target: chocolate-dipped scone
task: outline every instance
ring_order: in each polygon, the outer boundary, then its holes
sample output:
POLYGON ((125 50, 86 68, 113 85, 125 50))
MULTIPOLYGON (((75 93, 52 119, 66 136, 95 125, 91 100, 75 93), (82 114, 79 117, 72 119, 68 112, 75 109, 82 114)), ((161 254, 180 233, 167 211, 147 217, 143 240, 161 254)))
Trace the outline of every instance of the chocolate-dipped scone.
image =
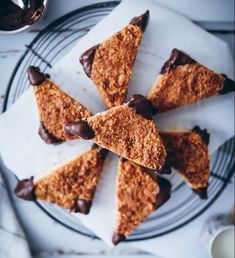
POLYGON ((83 66, 85 72, 95 84, 108 108, 120 105, 125 101, 129 81, 131 77, 134 64, 137 53, 143 34, 148 23, 149 15, 149 11, 146 11, 144 14, 131 20, 129 24, 110 38, 100 44, 95 46, 88 50, 80 57, 80 61, 83 66))
POLYGON ((151 169, 157 172, 161 171, 165 164, 166 152, 157 128, 151 117, 152 111, 151 103, 147 99, 140 95, 136 95, 127 103, 110 109, 104 112, 95 115, 77 123, 66 126, 66 132, 69 134, 91 140, 104 148, 109 150, 121 156, 147 168, 151 169))
POLYGON ((153 179, 146 173, 144 168, 130 161, 123 159, 119 161, 118 177, 117 182, 117 215, 116 224, 112 240, 115 245, 122 241, 142 222, 153 212, 167 201, 170 197, 171 189, 171 184, 166 180, 158 177, 157 182, 153 179))
POLYGON ((33 178, 20 181, 15 189, 15 194, 20 198, 27 200, 41 200, 47 202, 56 204, 64 208, 74 212, 79 212, 88 215, 96 189, 103 167, 106 156, 108 152, 106 150, 94 145, 91 149, 82 154, 46 175, 40 178, 33 178))
POLYGON ((149 93, 148 98, 154 106, 157 112, 163 112, 167 111, 190 104, 194 104, 203 99, 213 96, 227 93, 235 90, 235 82, 225 76, 215 72, 200 64, 183 52, 174 48, 169 59, 162 67, 161 72, 149 93))
POLYGON ((210 157, 208 151, 209 138, 209 134, 206 129, 202 130, 198 127, 196 127, 191 131, 161 131, 160 135, 167 150, 169 160, 172 166, 190 187, 203 199, 207 199, 207 191, 208 181, 210 173, 210 157))
POLYGON ((31 66, 28 69, 28 75, 30 82, 34 87, 34 92, 36 99, 40 117, 41 123, 39 130, 39 134, 43 140, 47 143, 56 143, 61 141, 70 140, 75 138, 71 136, 64 133, 64 125, 74 122, 79 121, 83 118, 87 118, 93 114, 80 103, 61 90, 61 89, 46 77, 48 76, 40 72, 39 68, 31 66))

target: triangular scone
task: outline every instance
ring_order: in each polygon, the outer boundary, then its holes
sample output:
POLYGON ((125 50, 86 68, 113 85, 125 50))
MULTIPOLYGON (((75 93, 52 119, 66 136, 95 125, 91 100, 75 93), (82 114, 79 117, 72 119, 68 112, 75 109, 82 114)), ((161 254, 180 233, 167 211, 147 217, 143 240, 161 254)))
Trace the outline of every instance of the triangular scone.
POLYGON ((137 53, 143 34, 148 22, 149 16, 149 11, 140 16, 135 18, 124 28, 102 43, 88 50, 80 57, 80 61, 83 66, 86 73, 95 84, 108 108, 122 104, 125 100, 129 81, 131 77, 134 64, 137 53))
POLYGON ((123 159, 119 161, 118 177, 117 182, 117 215, 116 224, 112 240, 115 245, 122 241, 142 222, 154 211, 167 201, 170 197, 171 185, 167 180, 161 178, 157 178, 157 182, 151 177, 146 172, 144 168, 130 161, 123 159))
POLYGON ((74 137, 64 134, 64 125, 81 120, 82 118, 86 118, 92 115, 92 113, 86 109, 83 105, 74 99, 64 92, 44 75, 38 68, 32 66, 28 68, 28 73, 29 79, 32 85, 34 85, 34 92, 36 99, 40 117, 41 123, 39 133, 42 139, 48 143, 53 143, 73 139, 74 137))
POLYGON ((16 195, 20 198, 27 200, 40 200, 56 204, 71 211, 80 212, 87 215, 89 212, 102 170, 107 153, 107 150, 101 148, 96 145, 94 145, 91 149, 82 154, 43 177, 39 178, 24 180, 19 182, 15 190, 16 195))
POLYGON ((164 144, 167 150, 169 160, 172 166, 179 174, 190 187, 203 199, 207 199, 207 193, 208 181, 210 173, 210 157, 208 151, 209 135, 207 130, 200 130, 199 127, 195 127, 192 131, 185 131, 181 132, 175 131, 161 131, 160 134, 162 138, 164 144))
POLYGON ((128 104, 124 104, 110 109, 104 112, 95 115, 77 123, 72 124, 66 127, 66 132, 69 134, 81 137, 85 139, 90 139, 97 144, 125 158, 145 167, 159 172, 164 168, 166 157, 166 152, 155 123, 153 121, 150 114, 152 108, 151 104, 147 99, 140 95, 135 95, 128 104))
POLYGON ((169 59, 164 65, 161 70, 161 72, 149 93, 147 98, 151 101, 157 112, 163 112, 167 111, 190 104, 194 104, 203 99, 216 95, 224 94, 235 90, 235 82, 227 78, 227 77, 215 72, 204 66, 198 63, 185 53, 177 49, 174 48, 169 59))

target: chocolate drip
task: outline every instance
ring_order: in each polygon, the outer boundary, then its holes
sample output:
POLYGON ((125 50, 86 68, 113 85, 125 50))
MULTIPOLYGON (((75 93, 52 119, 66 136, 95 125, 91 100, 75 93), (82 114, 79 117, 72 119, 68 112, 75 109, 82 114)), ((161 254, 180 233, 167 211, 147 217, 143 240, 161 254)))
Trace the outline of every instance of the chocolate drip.
POLYGON ((85 120, 79 120, 81 121, 72 124, 66 125, 65 126, 64 130, 67 135, 78 136, 82 138, 87 140, 95 137, 95 133, 91 127, 88 124, 85 120))
POLYGON ((208 197, 207 191, 208 185, 205 187, 194 189, 192 187, 193 192, 195 192, 198 196, 199 194, 200 199, 206 200, 208 197))
POLYGON ((46 79, 50 79, 50 75, 47 73, 45 74, 44 75, 46 79))
POLYGON ((119 158, 121 162, 123 162, 127 161, 127 159, 121 156, 119 157, 121 158, 119 158))
POLYGON ((86 215, 89 213, 92 203, 93 202, 89 201, 79 199, 75 201, 74 206, 72 210, 76 213, 78 212, 86 215))
POLYGON ((228 93, 233 92, 235 91, 235 81, 234 81, 230 79, 225 75, 223 75, 225 78, 225 80, 222 88, 220 92, 220 95, 223 95, 228 93))
POLYGON ((85 72, 88 77, 91 77, 92 64, 93 64, 95 53, 97 49, 99 46, 99 44, 89 49, 84 53, 82 55, 80 58, 80 62, 82 65, 85 72))
POLYGON ((16 5, 13 1, 9 0, 1 0, 0 3, 0 30, 9 31, 11 31, 19 29, 27 25, 30 25, 37 21, 41 16, 44 10, 44 7, 43 0, 31 0, 26 2, 29 2, 29 7, 22 8, 18 5, 16 5))
POLYGON ((128 106, 134 109, 136 113, 140 115, 144 118, 150 120, 152 120, 154 109, 153 105, 152 104, 148 99, 141 95, 137 94, 138 95, 133 95, 133 96, 129 102, 128 101, 128 106))
POLYGON ((112 238, 112 242, 115 246, 116 245, 125 240, 127 238, 122 234, 114 233, 112 238))
POLYGON ((107 156, 109 151, 106 149, 100 147, 99 154, 101 159, 104 160, 105 160, 107 156))
POLYGON ((210 140, 210 134, 208 130, 206 129, 200 129, 200 128, 199 126, 195 126, 192 130, 194 132, 199 134, 204 142, 205 143, 208 145, 210 140))
POLYGON ((91 147, 91 149, 94 149, 101 148, 98 144, 94 143, 93 143, 91 147))
POLYGON ((178 66, 188 64, 198 63, 188 55, 182 51, 179 50, 175 48, 176 49, 173 49, 170 57, 165 63, 162 68, 160 73, 163 74, 168 72, 173 69, 174 69, 178 66))
POLYGON ((101 160, 105 160, 107 156, 109 151, 107 149, 103 148, 100 146, 94 143, 92 146, 92 149, 99 149, 99 153, 101 160))
POLYGON ((48 144, 52 144, 61 143, 62 141, 63 140, 59 139, 51 133, 50 133, 42 122, 41 122, 38 132, 38 133, 42 140, 48 144))
POLYGON ((34 66, 30 66, 27 71, 28 73, 28 78, 31 84, 37 86, 35 85, 39 85, 42 84, 47 77, 48 76, 45 76, 42 72, 41 73, 39 68, 34 66))
POLYGON ((148 24, 149 20, 149 11, 148 9, 145 13, 137 17, 134 17, 130 22, 130 24, 138 26, 143 32, 144 32, 148 24))
POLYGON ((153 170, 148 168, 144 167, 144 171, 155 181, 157 182, 158 176, 156 172, 156 171, 153 170))
POLYGON ((158 193, 156 197, 156 209, 157 209, 167 202, 170 199, 171 195, 171 183, 167 180, 163 178, 159 177, 158 176, 157 181, 159 185, 159 189, 160 188, 158 193))
POLYGON ((14 190, 15 195, 19 198, 30 201, 35 200, 36 200, 35 191, 35 187, 33 181, 33 177, 29 178, 31 179, 25 179, 18 182, 16 188, 14 190))
POLYGON ((155 171, 159 174, 166 174, 168 175, 172 173, 172 169, 171 171, 172 168, 169 157, 167 155, 167 157, 163 166, 161 167, 159 171, 155 171))

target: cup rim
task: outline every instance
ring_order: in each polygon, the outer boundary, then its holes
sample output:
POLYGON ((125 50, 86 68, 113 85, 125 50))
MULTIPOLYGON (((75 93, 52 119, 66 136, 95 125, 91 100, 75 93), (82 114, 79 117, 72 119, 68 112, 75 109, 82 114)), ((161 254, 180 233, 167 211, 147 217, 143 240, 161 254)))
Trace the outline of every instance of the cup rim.
POLYGON ((235 230, 235 225, 225 225, 225 226, 217 230, 217 231, 213 237, 210 242, 210 258, 214 258, 212 252, 212 250, 213 244, 216 239, 221 233, 231 229, 235 230))
POLYGON ((36 23, 41 20, 45 13, 47 8, 48 2, 48 0, 44 0, 43 2, 44 6, 45 6, 41 16, 40 15, 39 19, 32 24, 30 25, 26 25, 18 29, 9 31, 0 30, 0 35, 10 35, 19 33, 28 29, 34 25, 36 23))

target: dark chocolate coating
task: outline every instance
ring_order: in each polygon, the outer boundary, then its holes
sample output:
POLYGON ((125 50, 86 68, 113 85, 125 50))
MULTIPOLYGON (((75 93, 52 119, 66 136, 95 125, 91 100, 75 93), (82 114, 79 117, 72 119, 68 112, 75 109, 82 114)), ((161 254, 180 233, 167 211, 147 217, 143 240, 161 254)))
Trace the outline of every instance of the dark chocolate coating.
POLYGON ((166 174, 168 175, 172 173, 172 166, 171 166, 169 158, 167 157, 164 164, 159 171, 155 171, 159 174, 166 174))
POLYGON ((101 159, 104 160, 105 160, 109 152, 108 150, 104 148, 100 148, 99 153, 101 159))
POLYGON ((124 235, 120 234, 114 233, 112 238, 112 242, 115 246, 116 245, 125 240, 126 238, 124 235))
POLYGON ((152 120, 154 109, 152 104, 148 99, 141 95, 137 94, 138 95, 133 95, 133 96, 129 102, 127 103, 129 107, 133 108, 137 114, 141 115, 144 118, 150 120, 152 120))
POLYGON ((161 69, 161 72, 159 73, 163 74, 168 72, 173 69, 174 69, 178 66, 188 64, 198 63, 188 55, 182 51, 179 50, 175 48, 175 49, 172 50, 170 58, 167 60, 161 69))
POLYGON ((78 136, 86 140, 91 139, 95 137, 95 133, 91 127, 88 124, 85 120, 84 120, 79 121, 79 122, 67 125, 65 125, 65 133, 68 135, 78 136))
POLYGON ((200 199, 206 200, 208 197, 207 191, 208 187, 209 186, 204 187, 195 189, 192 189, 194 193, 195 192, 198 196, 199 194, 200 199))
POLYGON ((123 162, 127 161, 127 159, 121 156, 119 157, 121 158, 119 158, 121 162, 123 162))
POLYGON ((35 191, 35 187, 33 181, 33 177, 29 178, 31 179, 25 179, 18 182, 15 189, 14 190, 15 195, 19 198, 29 201, 36 200, 35 191))
POLYGON ((149 20, 149 15, 150 17, 149 11, 148 9, 145 13, 137 17, 134 17, 130 22, 130 24, 138 26, 138 27, 144 32, 148 24, 149 20))
POLYGON ((46 78, 46 77, 42 72, 41 73, 39 68, 34 66, 30 66, 27 71, 28 73, 28 78, 31 84, 35 86, 38 85, 42 84, 46 78))
POLYGON ((155 181, 157 182, 158 176, 156 172, 156 171, 153 170, 148 168, 144 167, 144 171, 155 181))
POLYGON ((29 2, 29 7, 22 8, 14 3, 13 1, 9 0, 1 0, 0 3, 0 30, 7 31, 11 31, 22 28, 23 27, 27 25, 31 25, 32 24, 40 18, 43 12, 44 8, 43 0, 31 0, 26 2, 29 2))
POLYGON ((103 148, 100 146, 94 143, 92 146, 92 149, 99 149, 99 154, 101 159, 104 160, 105 160, 107 156, 109 151, 107 149, 103 148))
POLYGON ((210 140, 210 134, 208 130, 206 129, 202 129, 198 126, 196 126, 191 130, 196 133, 197 133, 201 136, 203 141, 208 145, 210 140))
POLYGON ((98 45, 95 46, 89 49, 84 53, 82 55, 80 58, 80 62, 82 65, 85 72, 88 77, 91 77, 92 66, 94 59, 95 53, 97 49, 100 46, 98 45))
POLYGON ((89 213, 92 203, 93 202, 79 199, 77 200, 76 200, 73 209, 74 207, 74 212, 78 213, 77 212, 87 215, 89 213))
POLYGON ((233 92, 235 91, 235 81, 232 80, 227 77, 228 76, 223 75, 225 78, 224 84, 221 90, 220 94, 223 95, 228 93, 233 92))
POLYGON ((63 140, 59 139, 53 135, 53 134, 49 132, 42 122, 41 122, 38 132, 38 133, 42 140, 48 144, 52 144, 61 143, 62 141, 63 140))
POLYGON ((167 180, 163 178, 159 177, 158 176, 157 181, 159 185, 160 189, 156 197, 156 209, 157 209, 167 202, 170 199, 171 195, 171 183, 167 180))

